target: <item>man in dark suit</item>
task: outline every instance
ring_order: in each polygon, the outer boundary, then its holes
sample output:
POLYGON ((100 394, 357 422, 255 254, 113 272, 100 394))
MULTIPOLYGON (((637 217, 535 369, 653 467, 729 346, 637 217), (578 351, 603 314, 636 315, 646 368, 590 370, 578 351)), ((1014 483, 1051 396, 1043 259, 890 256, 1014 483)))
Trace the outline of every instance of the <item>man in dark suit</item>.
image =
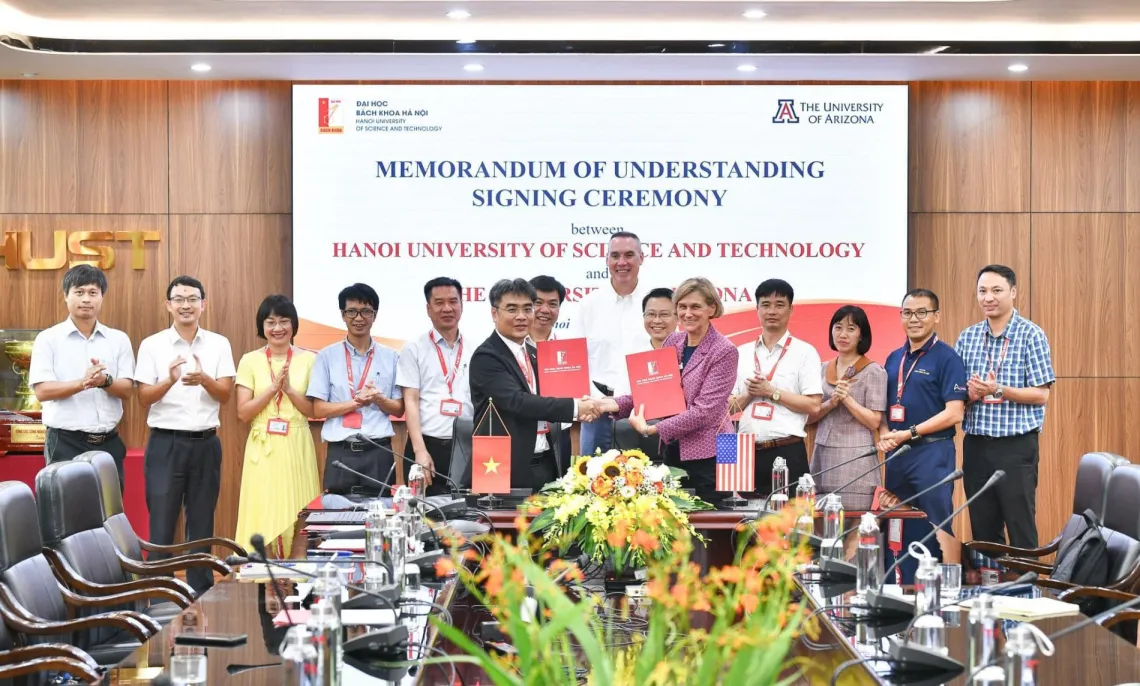
MULTIPOLYGON (((546 398, 539 396, 536 350, 528 335, 534 320, 535 289, 525 279, 499 280, 491 289, 489 298, 496 330, 476 350, 472 356, 469 371, 472 403, 475 407, 476 435, 487 435, 490 419, 483 419, 491 400, 511 437, 511 487, 537 489, 561 476, 569 464, 560 464, 555 450, 561 423, 577 420, 589 421, 598 416, 600 410, 593 399, 546 398)), ((502 435, 501 429, 495 429, 495 435, 502 435)))

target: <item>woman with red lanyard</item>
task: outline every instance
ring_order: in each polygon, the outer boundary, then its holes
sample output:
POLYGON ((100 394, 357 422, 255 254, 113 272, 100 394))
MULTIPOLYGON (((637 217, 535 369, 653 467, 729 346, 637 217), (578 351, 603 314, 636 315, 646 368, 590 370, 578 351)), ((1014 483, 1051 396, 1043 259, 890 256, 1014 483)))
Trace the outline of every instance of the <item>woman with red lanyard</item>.
POLYGON ((321 493, 314 443, 307 419, 313 412, 312 402, 305 393, 316 356, 311 352, 293 347, 292 342, 299 326, 296 307, 284 295, 270 295, 262 302, 257 313, 258 336, 266 340, 268 345, 243 355, 237 367, 237 410, 239 420, 251 426, 245 450, 240 494, 236 540, 247 542, 253 534, 261 534, 272 543, 270 551, 280 557, 288 557, 299 512, 321 493))

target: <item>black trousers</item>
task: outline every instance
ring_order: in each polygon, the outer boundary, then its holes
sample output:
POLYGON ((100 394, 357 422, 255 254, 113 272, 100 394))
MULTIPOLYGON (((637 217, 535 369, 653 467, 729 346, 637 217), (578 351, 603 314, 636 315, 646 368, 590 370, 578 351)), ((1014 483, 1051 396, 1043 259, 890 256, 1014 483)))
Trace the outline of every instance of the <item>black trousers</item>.
MULTIPOLYGON (((432 458, 436 475, 432 483, 427 489, 427 495, 445 495, 452 492, 452 485, 444 477, 450 477, 450 471, 452 440, 427 436, 425 435, 423 439, 428 452, 432 458)), ((404 454, 404 476, 406 481, 411 467, 415 461, 414 450, 410 436, 406 442, 404 454)))
POLYGON ((376 496, 387 490, 372 481, 336 467, 334 463, 339 461, 354 470, 386 484, 393 484, 394 466, 390 438, 374 439, 385 450, 364 442, 341 441, 329 443, 323 479, 325 492, 344 495, 357 494, 376 496))
POLYGON ((1007 530, 1011 547, 1034 548, 1038 546, 1038 535, 1035 518, 1039 455, 1038 432, 1033 431, 1022 435, 999 438, 968 434, 964 437, 963 454, 964 488, 967 497, 973 497, 997 470, 1005 470, 1006 477, 968 506, 974 540, 1005 543, 1007 530))
MULTIPOLYGON (((772 468, 776 457, 784 457, 788 468, 788 487, 786 492, 790 501, 795 498, 797 484, 800 476, 811 473, 807 456, 806 445, 802 439, 794 443, 788 445, 756 451, 755 460, 756 471, 755 478, 755 496, 761 498, 767 497, 771 493, 772 487, 772 468)), ((743 498, 749 496, 741 494, 743 498)))
MULTIPOLYGON (((196 541, 214 536, 214 516, 219 494, 222 456, 221 444, 216 434, 199 439, 165 433, 152 429, 145 449, 144 464, 146 500, 149 513, 151 542, 160 545, 173 544, 176 522, 179 514, 185 506, 184 526, 186 541, 196 541)), ((213 573, 211 569, 194 567, 187 571, 187 581, 199 594, 213 586, 213 573)), ((191 552, 211 553, 210 546, 195 547, 191 552)), ((165 559, 168 555, 151 553, 149 559, 154 560, 165 559)), ((247 548, 249 541, 241 541, 240 545, 247 548)))
POLYGON ((69 461, 87 452, 94 451, 101 451, 110 454, 115 461, 117 467, 121 492, 125 489, 124 472, 124 464, 126 449, 116 430, 109 432, 108 437, 101 443, 92 443, 83 436, 82 432, 76 432, 48 427, 46 433, 44 454, 47 465, 57 462, 69 461))
POLYGON ((680 456, 679 443, 675 441, 664 445, 664 463, 668 466, 685 470, 688 476, 682 480, 682 488, 692 488, 697 497, 711 505, 718 506, 728 494, 716 491, 716 472, 715 457, 681 461, 680 456))
POLYGON ((546 452, 534 456, 530 464, 533 491, 537 492, 548 483, 557 479, 562 475, 558 471, 553 448, 549 448, 546 452))

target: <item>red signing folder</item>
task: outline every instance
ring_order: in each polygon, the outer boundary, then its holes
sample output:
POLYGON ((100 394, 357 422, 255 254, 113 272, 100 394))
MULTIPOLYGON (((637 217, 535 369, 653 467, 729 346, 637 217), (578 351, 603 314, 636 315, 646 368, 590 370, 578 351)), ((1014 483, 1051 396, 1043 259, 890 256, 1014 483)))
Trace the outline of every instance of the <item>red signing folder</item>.
POLYGON ((635 410, 644 404, 644 420, 657 419, 672 416, 683 412, 686 408, 681 382, 681 376, 675 348, 669 347, 626 356, 628 375, 632 391, 632 397, 635 410))
POLYGON ((537 344, 538 379, 540 393, 543 397, 566 398, 579 398, 590 395, 590 385, 587 346, 586 338, 574 339, 544 341, 537 344))

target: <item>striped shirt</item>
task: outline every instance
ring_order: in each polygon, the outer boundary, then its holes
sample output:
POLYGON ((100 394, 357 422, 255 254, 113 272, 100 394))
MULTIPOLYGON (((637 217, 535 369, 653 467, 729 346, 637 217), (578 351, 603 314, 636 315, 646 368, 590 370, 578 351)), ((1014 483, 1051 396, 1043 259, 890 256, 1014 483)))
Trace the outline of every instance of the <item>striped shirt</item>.
MULTIPOLYGON (((958 338, 955 349, 962 358, 968 375, 986 379, 991 371, 995 371, 997 383, 1001 386, 1013 388, 1029 388, 1045 386, 1054 383, 1055 377, 1048 338, 1040 327, 1021 316, 1015 309, 1004 331, 994 337, 987 319, 965 329, 958 338)), ((979 401, 968 404, 962 429, 968 434, 996 437, 1014 436, 1041 430, 1045 415, 1045 405, 1027 405, 1006 399, 998 404, 979 401)))

